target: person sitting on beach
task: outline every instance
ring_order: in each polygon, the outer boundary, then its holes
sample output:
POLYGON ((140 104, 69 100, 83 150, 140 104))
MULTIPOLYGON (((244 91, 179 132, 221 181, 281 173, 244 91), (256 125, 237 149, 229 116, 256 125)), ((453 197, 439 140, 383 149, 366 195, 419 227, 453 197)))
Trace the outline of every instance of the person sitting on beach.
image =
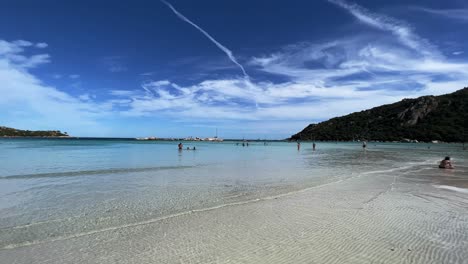
POLYGON ((448 157, 444 157, 446 158, 440 162, 439 167, 439 168, 448 169, 453 169, 453 167, 450 160, 450 157, 446 156, 448 157))

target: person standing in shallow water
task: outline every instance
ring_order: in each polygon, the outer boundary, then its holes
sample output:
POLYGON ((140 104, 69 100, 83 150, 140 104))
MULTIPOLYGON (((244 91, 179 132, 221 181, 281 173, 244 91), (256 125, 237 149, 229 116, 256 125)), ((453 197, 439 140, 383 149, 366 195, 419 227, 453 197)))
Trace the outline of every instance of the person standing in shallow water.
POLYGON ((313 146, 313 151, 317 150, 316 149, 316 146, 315 141, 312 146, 313 146))
POLYGON ((367 145, 366 141, 363 141, 363 143, 362 148, 365 149, 366 149, 367 145))
POLYGON ((300 142, 297 142, 297 150, 300 150, 300 142))
POLYGON ((183 144, 180 142, 178 145, 178 149, 181 150, 183 149, 183 144))

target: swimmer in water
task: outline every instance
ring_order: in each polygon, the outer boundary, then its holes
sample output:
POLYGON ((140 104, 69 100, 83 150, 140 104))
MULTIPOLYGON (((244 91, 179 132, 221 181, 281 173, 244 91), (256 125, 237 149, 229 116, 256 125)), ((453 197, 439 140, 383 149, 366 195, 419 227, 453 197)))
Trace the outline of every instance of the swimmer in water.
POLYGON ((448 155, 446 158, 445 156, 445 159, 440 162, 439 167, 439 168, 446 169, 453 169, 453 167, 451 163, 450 158, 448 155))

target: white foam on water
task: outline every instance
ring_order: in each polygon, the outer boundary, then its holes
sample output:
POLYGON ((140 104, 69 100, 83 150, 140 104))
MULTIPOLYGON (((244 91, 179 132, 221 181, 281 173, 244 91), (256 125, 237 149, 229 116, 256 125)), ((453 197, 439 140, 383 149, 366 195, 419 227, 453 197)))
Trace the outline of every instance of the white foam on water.
POLYGON ((434 187, 441 189, 443 189, 457 192, 462 193, 468 194, 468 188, 461 188, 453 186, 443 185, 434 185, 434 187))

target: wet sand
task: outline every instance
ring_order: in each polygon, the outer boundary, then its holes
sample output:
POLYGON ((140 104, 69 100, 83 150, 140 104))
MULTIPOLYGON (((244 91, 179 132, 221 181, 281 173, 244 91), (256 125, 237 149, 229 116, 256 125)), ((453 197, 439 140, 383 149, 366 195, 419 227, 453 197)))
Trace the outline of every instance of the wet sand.
MULTIPOLYGON (((414 179, 415 169, 406 171, 390 171, 374 174, 362 175, 292 193, 183 213, 128 225, 118 226, 29 245, 19 245, 0 249, 0 263, 425 263, 468 263, 468 194, 440 187, 431 180, 414 179)), ((429 171, 428 175, 441 173, 435 169, 429 171)), ((463 176, 454 172, 459 181, 463 181, 463 176)))

